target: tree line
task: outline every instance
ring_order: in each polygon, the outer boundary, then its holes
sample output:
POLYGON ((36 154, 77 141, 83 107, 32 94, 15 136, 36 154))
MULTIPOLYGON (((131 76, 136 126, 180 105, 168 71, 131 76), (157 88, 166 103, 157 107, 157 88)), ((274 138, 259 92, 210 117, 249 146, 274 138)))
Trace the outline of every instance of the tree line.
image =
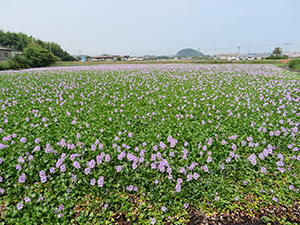
POLYGON ((5 32, 2 30, 0 30, 0 43, 3 47, 10 48, 14 50, 16 50, 23 51, 28 45, 29 44, 33 42, 39 45, 43 48, 45 49, 49 49, 51 43, 51 52, 62 61, 75 61, 75 58, 61 48, 61 46, 55 43, 51 42, 46 42, 39 39, 35 39, 34 37, 21 33, 9 32, 5 32))
POLYGON ((60 59, 51 52, 44 48, 38 44, 34 43, 35 44, 28 44, 26 48, 25 47, 21 55, 16 54, 4 62, 0 62, 0 70, 11 70, 22 69, 40 67, 46 67, 51 65, 60 60, 60 59))

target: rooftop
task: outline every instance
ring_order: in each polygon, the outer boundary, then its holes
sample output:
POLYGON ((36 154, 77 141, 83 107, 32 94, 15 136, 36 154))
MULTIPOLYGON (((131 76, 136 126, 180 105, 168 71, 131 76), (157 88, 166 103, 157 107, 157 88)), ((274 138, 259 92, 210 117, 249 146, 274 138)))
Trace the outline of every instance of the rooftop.
POLYGON ((0 46, 0 50, 5 51, 12 51, 12 49, 8 48, 7 48, 0 46))

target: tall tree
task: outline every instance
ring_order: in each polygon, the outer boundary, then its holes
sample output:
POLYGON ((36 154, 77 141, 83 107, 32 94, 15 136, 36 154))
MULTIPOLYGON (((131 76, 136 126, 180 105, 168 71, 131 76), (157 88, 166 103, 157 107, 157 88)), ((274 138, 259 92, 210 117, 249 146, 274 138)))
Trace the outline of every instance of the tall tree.
POLYGON ((282 55, 283 51, 282 50, 280 47, 277 47, 273 50, 272 54, 276 56, 277 57, 283 56, 282 55))

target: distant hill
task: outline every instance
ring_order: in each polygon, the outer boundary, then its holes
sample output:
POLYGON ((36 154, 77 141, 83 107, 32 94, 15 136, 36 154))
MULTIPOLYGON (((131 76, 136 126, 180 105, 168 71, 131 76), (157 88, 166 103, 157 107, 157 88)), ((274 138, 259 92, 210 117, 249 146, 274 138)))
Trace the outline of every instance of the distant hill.
MULTIPOLYGON (((4 47, 11 48, 14 50, 18 50, 23 51, 23 49, 27 47, 27 45, 33 41, 41 46, 42 48, 49 49, 50 45, 49 47, 50 42, 41 41, 40 39, 36 39, 31 36, 21 33, 9 32, 5 32, 2 30, 0 30, 0 44, 4 47)), ((75 58, 61 48, 61 46, 55 43, 51 42, 51 51, 54 55, 58 57, 63 61, 73 61, 76 59, 75 58)))
POLYGON ((204 54, 200 52, 199 52, 196 50, 189 48, 184 49, 180 50, 177 54, 177 56, 184 56, 188 57, 199 56, 201 57, 205 55, 204 54))

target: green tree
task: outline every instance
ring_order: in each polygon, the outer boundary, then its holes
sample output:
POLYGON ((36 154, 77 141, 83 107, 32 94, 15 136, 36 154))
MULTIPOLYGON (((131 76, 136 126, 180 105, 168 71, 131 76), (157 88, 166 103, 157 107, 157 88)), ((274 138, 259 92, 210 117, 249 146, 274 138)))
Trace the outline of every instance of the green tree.
POLYGON ((272 55, 275 55, 275 57, 281 57, 283 52, 281 48, 279 47, 277 47, 273 50, 272 55))
POLYGON ((23 54, 23 55, 26 59, 29 66, 30 67, 42 67, 49 66, 59 60, 59 58, 52 53, 51 53, 46 49, 42 48, 40 45, 36 44, 30 44, 24 49, 23 54))
MULTIPOLYGON (((22 33, 6 32, 2 31, 4 30, 0 30, 0 44, 4 46, 5 47, 11 48, 15 50, 24 50, 27 46, 29 44, 33 41, 41 46, 46 49, 50 49, 50 43, 48 42, 43 41, 39 39, 36 39, 31 36, 22 33)), ((76 59, 75 58, 61 48, 61 46, 55 43, 51 42, 51 52, 58 57, 63 61, 73 61, 76 59)))

